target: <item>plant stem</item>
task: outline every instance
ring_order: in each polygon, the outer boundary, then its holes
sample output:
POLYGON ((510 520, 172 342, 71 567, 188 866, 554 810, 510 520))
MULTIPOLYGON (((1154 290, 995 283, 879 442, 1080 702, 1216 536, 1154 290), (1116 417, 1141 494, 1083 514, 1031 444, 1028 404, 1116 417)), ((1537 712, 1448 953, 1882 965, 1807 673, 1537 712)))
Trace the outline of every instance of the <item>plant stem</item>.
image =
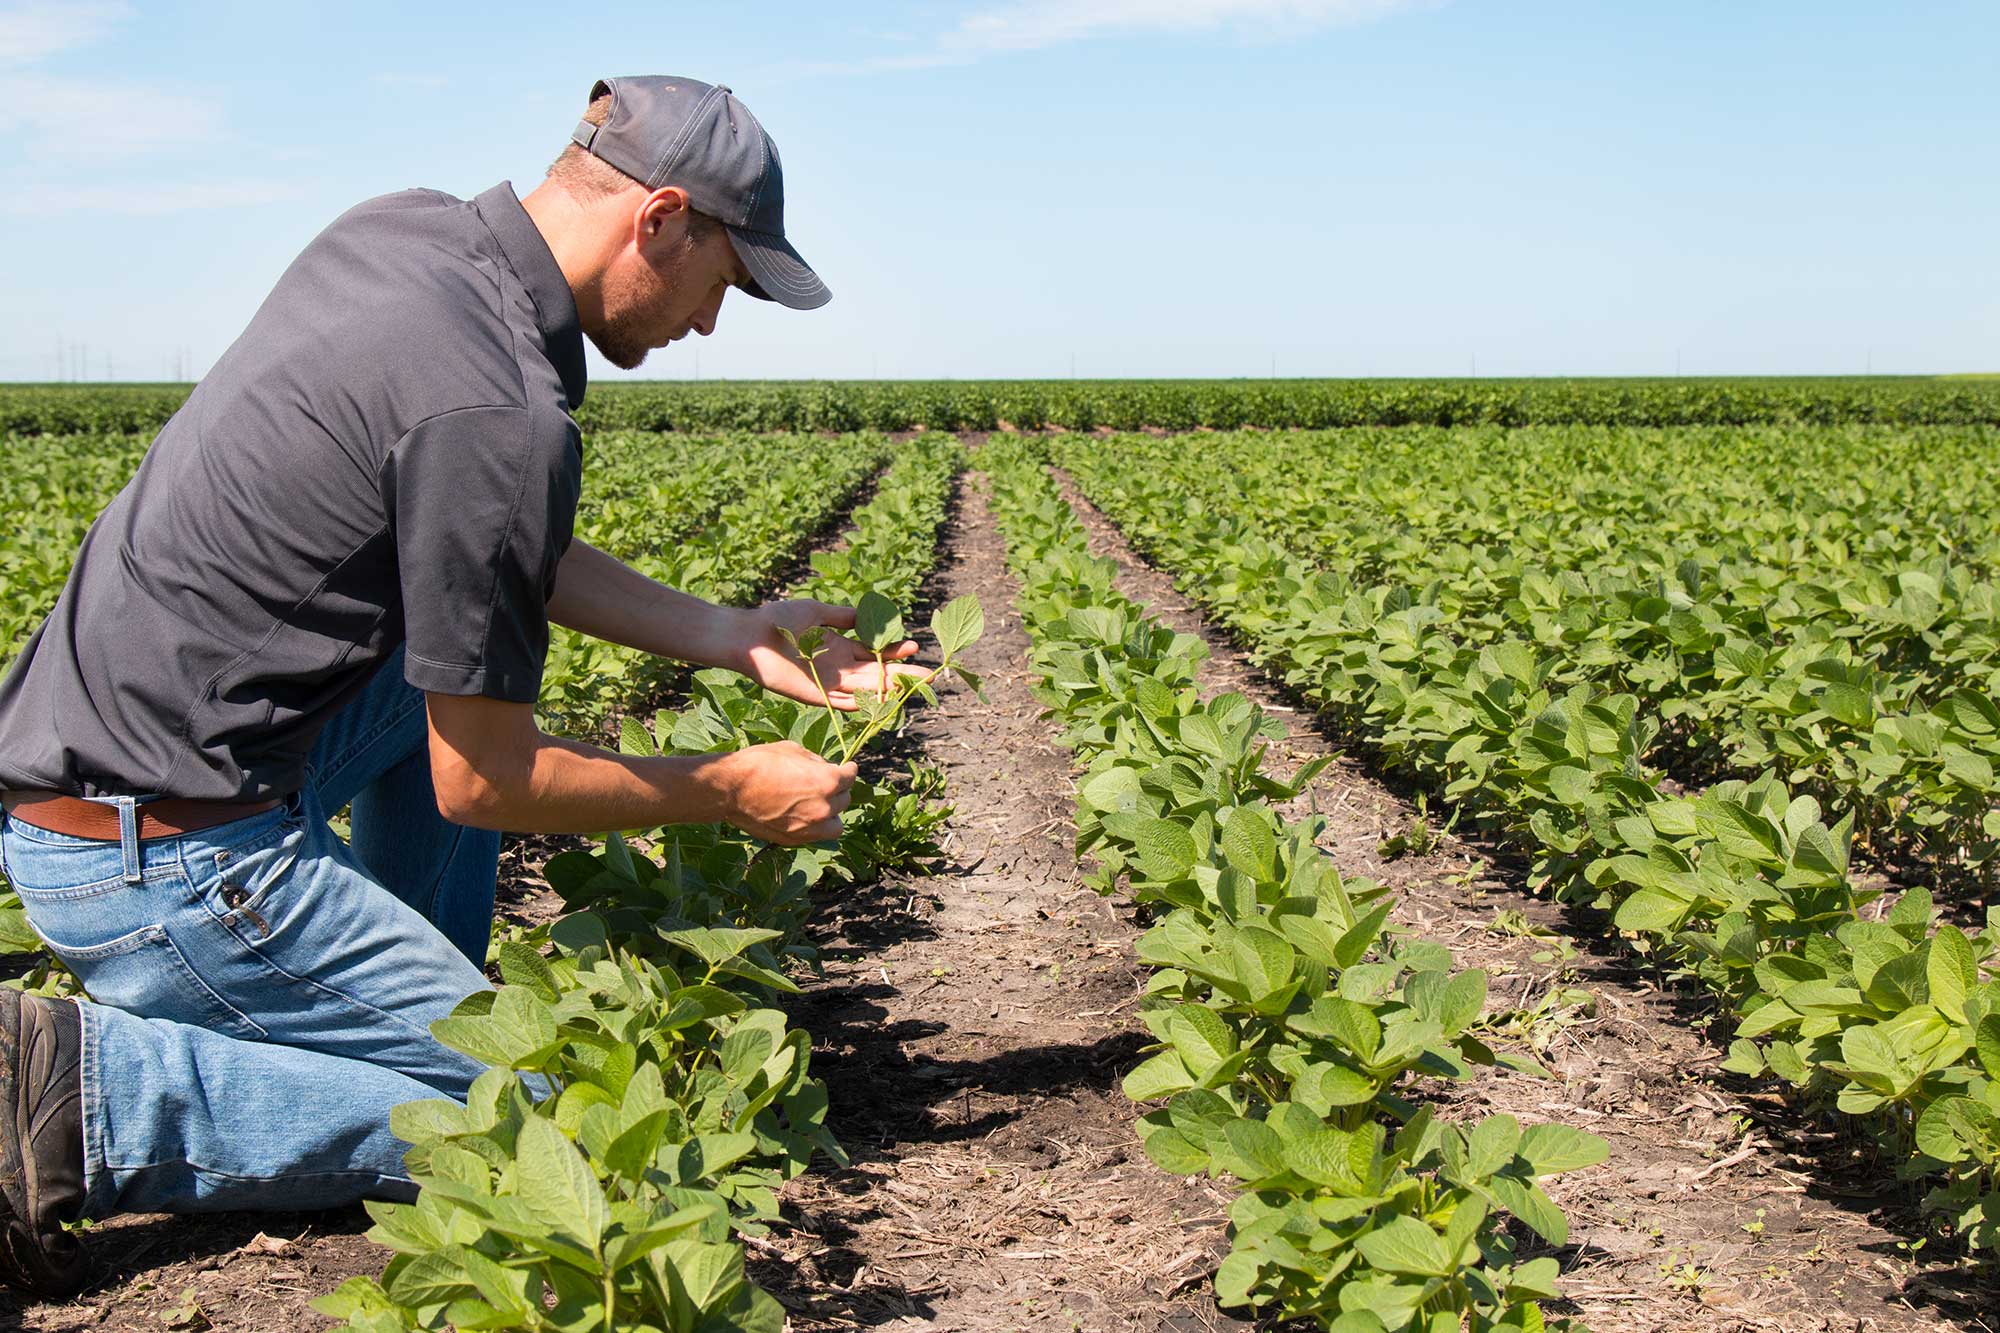
POLYGON ((805 664, 832 722, 837 740, 845 746, 845 737, 838 710, 832 703, 829 695, 816 669, 815 661, 817 654, 804 657, 805 664))
MULTIPOLYGON (((863 728, 862 732, 852 745, 843 748, 842 763, 848 762, 866 746, 867 742, 877 734, 891 721, 900 717, 907 700, 915 692, 916 684, 907 689, 899 689, 893 696, 890 706, 878 712, 863 728)), ((947 668, 949 661, 947 657, 917 684, 928 684, 947 668)), ((885 667, 885 687, 887 679, 885 667)))

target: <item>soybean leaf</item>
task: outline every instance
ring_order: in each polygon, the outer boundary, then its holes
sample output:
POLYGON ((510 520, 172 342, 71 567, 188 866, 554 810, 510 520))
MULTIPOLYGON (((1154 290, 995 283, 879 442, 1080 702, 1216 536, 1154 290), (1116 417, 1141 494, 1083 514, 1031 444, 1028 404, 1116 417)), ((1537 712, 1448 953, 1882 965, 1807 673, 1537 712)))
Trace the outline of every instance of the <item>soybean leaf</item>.
POLYGON ((1478 1123, 1467 1136, 1468 1165, 1476 1177, 1483 1178, 1491 1175, 1512 1161, 1522 1142, 1522 1130, 1517 1120, 1512 1115, 1496 1114, 1478 1123))
POLYGON ((525 987, 546 1002, 555 1003, 560 996, 556 975, 548 962, 539 952, 519 941, 506 941, 501 944, 498 953, 499 969, 504 982, 525 987))
POLYGON ((712 967, 733 958, 757 944, 781 938, 781 931, 768 929, 726 928, 693 928, 660 932, 663 938, 695 954, 712 967))
POLYGON ((555 1021, 547 1006, 527 989, 510 985, 502 987, 492 999, 490 1013, 457 1013, 431 1023, 432 1034, 444 1044, 500 1068, 536 1069, 562 1045, 555 1021))
POLYGON ((1155 880, 1175 880, 1187 875, 1197 856, 1197 850, 1192 836, 1184 825, 1165 819, 1150 819, 1140 826, 1135 840, 1138 863, 1147 878, 1155 880))
POLYGON ((1594 1165, 1604 1161, 1608 1154, 1608 1144, 1600 1137, 1567 1125, 1551 1122, 1529 1126, 1520 1138, 1519 1155, 1527 1160, 1539 1175, 1546 1176, 1594 1165))
POLYGON ((1962 1022, 1966 1019, 1965 1000, 1977 982, 1977 972, 1972 949, 1966 937, 1954 926, 1947 923, 1940 926, 1931 941, 1927 965, 1927 977, 1931 1003, 1952 1022, 1962 1022))
POLYGON ((1164 1170, 1177 1175, 1192 1175, 1206 1170, 1210 1163, 1210 1155, 1173 1128, 1160 1128, 1146 1135, 1142 1145, 1148 1156, 1164 1170))
POLYGON ((984 631, 983 607, 975 596, 968 594, 951 600, 933 616, 930 628, 939 645, 940 651, 947 657, 955 655, 980 638, 984 631))
POLYGON ((2000 1014, 1989 1014, 1980 1020, 1976 1033, 1975 1046, 1980 1064, 1991 1078, 2000 1079, 2000 1014))
POLYGON ((1240 806, 1232 811, 1223 829, 1222 845, 1226 857, 1235 868, 1266 881, 1274 879, 1277 873, 1276 845, 1270 813, 1257 806, 1240 806))
POLYGON ((1357 1238, 1356 1246, 1371 1265, 1388 1272, 1425 1277, 1445 1277, 1450 1275, 1452 1267, 1440 1237, 1428 1226, 1412 1217, 1398 1216, 1357 1238))
POLYGON ((1558 1206, 1535 1183, 1502 1173, 1492 1178, 1487 1186, 1503 1207, 1530 1227, 1551 1244, 1559 1246, 1567 1243, 1568 1236, 1566 1219, 1558 1206))
POLYGON ((1176 1052, 1170 1050, 1158 1053, 1136 1067, 1124 1078, 1122 1086, 1127 1098, 1142 1103, 1195 1087, 1196 1080, 1190 1076, 1182 1060, 1176 1052))
POLYGON ((904 638, 903 625, 899 609, 890 599, 872 590, 863 594, 856 606, 856 638, 871 651, 878 651, 893 646, 904 638))
POLYGON ((1216 1146, 1217 1163, 1246 1182, 1252 1182, 1280 1174, 1285 1168, 1285 1142, 1278 1133, 1260 1121, 1238 1118, 1225 1123, 1222 1144, 1216 1146))
POLYGON ((1237 1050, 1236 1035, 1214 1011, 1202 1004, 1185 1004, 1176 1008, 1168 1018, 1167 1025, 1170 1041, 1190 1071, 1200 1077, 1237 1050))
POLYGON ((1780 844, 1777 831, 1765 817, 1732 800, 1719 801, 1713 818, 1717 840, 1724 850, 1732 855, 1764 865, 1783 867, 1786 859, 1780 844))
POLYGON ((558 1230, 577 1239, 592 1252, 598 1252, 608 1217, 606 1201, 594 1173, 576 1148, 553 1123, 533 1115, 522 1126, 517 1145, 518 1158, 517 1187, 520 1199, 558 1230))
POLYGON ((619 743, 620 752, 626 755, 640 757, 654 757, 659 751, 652 735, 637 717, 628 715, 620 722, 619 743))

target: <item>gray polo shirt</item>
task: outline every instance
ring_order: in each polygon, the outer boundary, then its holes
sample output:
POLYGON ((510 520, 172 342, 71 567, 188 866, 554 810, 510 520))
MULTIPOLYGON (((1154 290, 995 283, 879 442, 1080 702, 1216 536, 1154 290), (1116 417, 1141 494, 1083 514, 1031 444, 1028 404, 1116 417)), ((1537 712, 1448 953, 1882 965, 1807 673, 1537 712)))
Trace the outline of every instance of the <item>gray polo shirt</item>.
POLYGON ((549 640, 545 606, 572 533, 581 480, 581 437, 570 414, 586 392, 583 346, 572 293, 548 246, 506 183, 469 200, 412 189, 363 203, 334 222, 290 265, 245 331, 162 430, 133 478, 91 527, 55 608, 0 685, 0 789, 255 800, 299 790, 316 734, 398 644, 407 644, 405 678, 421 691, 533 702, 549 640))

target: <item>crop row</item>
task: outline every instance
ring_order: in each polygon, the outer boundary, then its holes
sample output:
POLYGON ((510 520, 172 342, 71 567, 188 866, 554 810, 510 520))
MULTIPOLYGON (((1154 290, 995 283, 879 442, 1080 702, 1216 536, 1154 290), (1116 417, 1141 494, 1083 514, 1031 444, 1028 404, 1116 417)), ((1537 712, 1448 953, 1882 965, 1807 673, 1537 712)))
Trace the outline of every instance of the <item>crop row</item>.
MULTIPOLYGON (((940 813, 895 797, 858 799, 839 847, 765 847, 723 826, 671 825, 650 836, 651 851, 614 836, 600 850, 563 852, 544 871, 569 910, 551 926, 496 946, 503 985, 468 1000, 433 1029, 440 1040, 489 1064, 465 1105, 439 1099, 399 1106, 391 1120, 421 1191, 411 1204, 371 1203, 371 1238, 397 1252, 379 1279, 354 1278, 315 1305, 364 1333, 420 1329, 661 1330, 665 1333, 781 1333, 784 1311, 746 1276, 741 1236, 760 1234, 777 1215, 775 1188, 820 1155, 846 1161, 826 1127, 827 1092, 809 1072, 810 1039, 770 1003, 815 956, 803 934, 813 886, 829 877, 876 873, 923 851, 940 813)), ((808 596, 909 596, 930 564, 961 454, 954 441, 932 441, 905 451, 855 518, 835 574, 824 568, 796 591, 808 596)), ((831 756, 844 738, 831 712, 766 695, 721 673, 702 672, 688 706, 622 728, 629 753, 709 753, 785 736, 831 756)), ((977 612, 955 605, 932 622, 948 651, 977 637, 977 612)))
POLYGON ((1096 857, 1100 892, 1121 882, 1156 915, 1137 952, 1153 968, 1140 1013, 1159 1045, 1123 1085, 1134 1101, 1170 1100, 1140 1120, 1145 1151, 1167 1171, 1236 1177, 1244 1191, 1230 1207, 1232 1249, 1215 1278, 1219 1301, 1350 1333, 1412 1329, 1541 1330, 1540 1300, 1555 1296, 1556 1260, 1520 1260, 1503 1221, 1510 1213, 1554 1245, 1567 1243, 1567 1222, 1538 1180, 1603 1159, 1604 1142, 1563 1124, 1522 1125, 1503 1114, 1467 1126, 1444 1122, 1412 1098, 1411 1076, 1463 1077, 1469 1064, 1501 1060, 1473 1034, 1487 994, 1482 970, 1453 971, 1449 950, 1392 931, 1388 890, 1368 880, 1346 880, 1315 844, 1323 819, 1287 820, 1272 807, 1298 796, 1324 760, 1280 780, 1264 772, 1268 741, 1282 731, 1239 693, 1202 700, 1194 680, 1205 646, 1160 624, 1112 587, 1116 565, 1088 554, 1082 529, 1031 450, 997 442, 983 450, 1033 652, 1035 688, 1085 771, 1077 788, 1078 855, 1096 857))
MULTIPOLYGON (((1645 954, 1712 989, 1739 1023, 1727 1067, 1747 1075, 1771 1074, 1807 1105, 1853 1123, 1904 1176, 1932 1182, 1925 1204, 1973 1247, 2000 1249, 2000 980, 1993 979, 1994 925, 1964 930, 1941 919, 1927 890, 1911 890, 1888 910, 1850 872, 1853 814, 1830 820, 1817 800, 1770 774, 1719 782, 1697 795, 1673 794, 1647 760, 1662 724, 1634 694, 1563 682, 1569 655, 1523 635, 1457 650, 1445 624, 1413 652, 1409 617, 1391 613, 1383 590, 1355 590, 1263 538, 1258 509, 1168 502, 1198 466, 1130 452, 1062 455, 1091 498, 1276 671, 1400 769, 1419 777, 1534 858, 1536 876, 1563 896, 1600 905, 1645 954)), ((1984 711, 1968 707, 1965 722, 1986 725, 1984 711)))
POLYGON ((1177 452, 1156 439, 1123 436, 1104 454, 1059 446, 1081 474, 1134 486, 1128 503, 1164 513, 1199 508, 1246 518, 1261 548, 1245 562, 1304 558, 1323 607, 1293 648, 1370 676, 1450 669, 1486 648, 1523 644, 1550 667, 1546 683, 1631 694, 1661 727, 1648 758, 1686 786, 1774 770, 1838 815, 1853 814, 1858 840, 1872 859, 1946 882, 1994 875, 2000 825, 1992 810, 2000 782, 2000 528, 1983 499, 2000 480, 2000 436, 1988 428, 1891 431, 1850 426, 1831 430, 1412 432, 1304 436, 1277 446, 1266 436, 1215 436, 1204 441, 1204 468, 1167 471, 1177 452))
POLYGON ((75 553, 93 520, 135 470, 149 440, 145 435, 101 434, 0 438, 0 494, 6 506, 5 529, 0 532, 0 671, 4 669, 50 609, 69 572, 75 553))
MULTIPOLYGON (((1643 426, 1871 422, 1896 425, 2000 423, 2000 382, 1917 378, 1342 380, 753 381, 613 383, 595 385, 576 415, 585 429, 819 431, 938 429, 945 430, 1141 428, 1196 429, 1492 424, 1506 426, 1573 423, 1643 426)), ((146 430, 164 422, 188 393, 182 386, 45 385, 0 389, 0 432, 49 433, 146 430)))

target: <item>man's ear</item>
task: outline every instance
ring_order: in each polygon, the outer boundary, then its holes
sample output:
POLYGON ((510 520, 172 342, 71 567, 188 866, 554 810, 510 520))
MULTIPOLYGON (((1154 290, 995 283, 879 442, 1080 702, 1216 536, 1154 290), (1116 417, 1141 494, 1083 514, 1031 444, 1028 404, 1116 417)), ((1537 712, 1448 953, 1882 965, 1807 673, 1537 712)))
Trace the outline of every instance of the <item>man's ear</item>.
POLYGON ((686 231, 692 205, 685 190, 677 186, 664 186, 644 196, 633 216, 633 242, 642 250, 652 249, 664 239, 674 240, 686 231))

